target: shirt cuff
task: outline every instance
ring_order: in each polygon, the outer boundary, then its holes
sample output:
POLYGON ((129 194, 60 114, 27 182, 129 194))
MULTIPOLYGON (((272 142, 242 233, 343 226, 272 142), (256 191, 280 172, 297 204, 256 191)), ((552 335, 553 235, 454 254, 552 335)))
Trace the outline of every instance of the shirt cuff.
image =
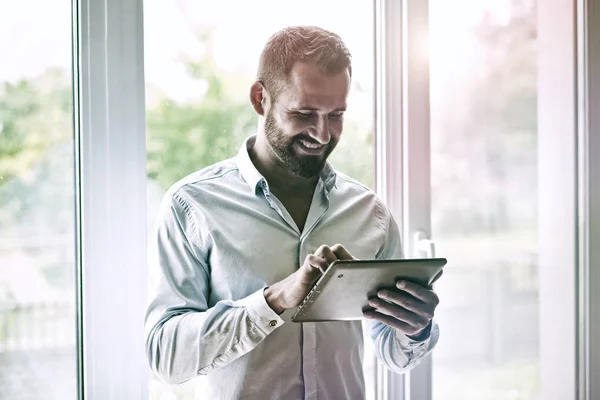
POLYGON ((417 336, 412 336, 406 335, 407 338, 415 342, 422 342, 426 340, 430 337, 431 333, 431 329, 434 321, 430 321, 426 328, 417 336))
POLYGON ((268 334, 276 329, 284 323, 284 321, 268 304, 264 296, 264 288, 261 289, 246 297, 236 302, 237 304, 246 308, 248 315, 252 322, 266 334, 268 334))
POLYGON ((439 328, 437 324, 432 320, 430 324, 429 331, 429 335, 424 338, 418 338, 422 340, 417 340, 399 332, 398 330, 395 330, 396 339, 401 348, 404 348, 410 350, 414 353, 421 353, 430 349, 435 345, 439 336, 439 328))

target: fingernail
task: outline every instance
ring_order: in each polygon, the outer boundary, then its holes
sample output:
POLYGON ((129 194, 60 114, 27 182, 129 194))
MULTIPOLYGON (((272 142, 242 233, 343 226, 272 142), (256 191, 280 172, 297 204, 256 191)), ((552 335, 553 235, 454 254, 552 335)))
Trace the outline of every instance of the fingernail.
POLYGON ((397 286, 399 288, 404 288, 406 286, 406 282, 404 281, 398 281, 397 286))

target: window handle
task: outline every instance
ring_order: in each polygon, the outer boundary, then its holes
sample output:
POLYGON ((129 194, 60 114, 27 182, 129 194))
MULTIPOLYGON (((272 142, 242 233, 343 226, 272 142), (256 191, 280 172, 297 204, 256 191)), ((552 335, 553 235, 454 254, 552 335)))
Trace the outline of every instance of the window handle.
POLYGON ((418 258, 436 258, 435 242, 427 236, 425 232, 421 231, 417 231, 414 235, 413 241, 415 249, 415 256, 418 258))

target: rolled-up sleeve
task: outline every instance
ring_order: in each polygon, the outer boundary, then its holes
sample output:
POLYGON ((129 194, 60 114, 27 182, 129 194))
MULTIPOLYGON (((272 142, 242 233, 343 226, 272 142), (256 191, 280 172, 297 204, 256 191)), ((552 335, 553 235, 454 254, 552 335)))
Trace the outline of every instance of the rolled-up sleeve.
MULTIPOLYGON (((437 343, 439 336, 439 325, 433 320, 431 324, 429 336, 423 340, 418 341, 410 338, 389 326, 377 321, 367 321, 370 326, 371 337, 378 359, 390 370, 397 373, 404 373, 416 367, 433 349, 437 343)), ((377 259, 399 259, 403 258, 403 252, 399 229, 392 215, 388 212, 387 217, 385 241, 378 255, 377 259)))
POLYGON ((175 192, 166 194, 162 202, 150 260, 150 283, 149 302, 145 318, 145 333, 146 353, 152 371, 163 381, 169 383, 180 383, 195 377, 223 367, 255 348, 268 335, 285 322, 266 304, 262 288, 239 300, 219 301, 209 309, 210 273, 207 257, 209 250, 208 238, 203 237, 199 228, 200 221, 191 214, 184 198, 175 192))

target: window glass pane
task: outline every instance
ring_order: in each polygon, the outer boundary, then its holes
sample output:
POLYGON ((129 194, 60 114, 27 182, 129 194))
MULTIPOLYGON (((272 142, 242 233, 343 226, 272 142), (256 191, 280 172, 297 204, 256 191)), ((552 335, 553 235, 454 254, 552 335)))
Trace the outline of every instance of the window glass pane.
POLYGON ((77 398, 75 323, 75 279, 74 192, 71 63, 71 2, 67 0, 49 1, 35 0, 24 2, 0 2, 0 116, 0 398, 13 400, 46 399, 68 400, 77 398))
POLYGON ((502 399, 539 399, 537 220, 537 130, 536 9, 534 0, 462 0, 458 1, 430 0, 432 203, 432 227, 438 253, 450 259, 447 272, 437 286, 442 302, 437 313, 442 332, 438 347, 434 353, 433 391, 435 400, 502 399))
MULTIPOLYGON (((347 44, 353 56, 353 81, 341 140, 330 159, 335 168, 372 188, 374 184, 373 133, 374 98, 373 85, 374 50, 373 2, 369 0, 346 2, 339 0, 307 0, 298 8, 298 3, 287 1, 261 0, 249 2, 229 0, 209 3, 188 0, 168 1, 151 0, 144 3, 145 23, 145 68, 146 80, 148 169, 150 234, 154 226, 154 220, 158 204, 165 190, 172 184, 192 172, 235 155, 244 139, 256 131, 257 118, 249 102, 249 91, 254 79, 260 53, 270 35, 287 25, 315 25, 337 32, 347 44)), ((152 399, 192 399, 197 383, 193 381, 179 386, 166 386, 151 378, 150 389, 152 399)), ((366 340, 365 370, 369 396, 373 396, 375 362, 370 342, 366 340)))

